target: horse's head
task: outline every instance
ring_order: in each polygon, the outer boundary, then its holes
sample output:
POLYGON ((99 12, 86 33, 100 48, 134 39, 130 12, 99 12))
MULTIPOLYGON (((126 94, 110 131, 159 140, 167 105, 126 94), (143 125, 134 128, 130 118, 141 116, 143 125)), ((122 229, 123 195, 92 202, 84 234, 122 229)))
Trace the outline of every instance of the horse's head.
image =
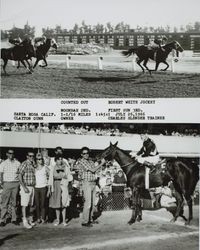
POLYGON ((57 50, 58 46, 55 39, 53 39, 55 38, 51 39, 51 47, 57 50))
POLYGON ((180 52, 183 52, 184 50, 180 44, 179 42, 175 41, 173 41, 174 45, 174 49, 180 52))
POLYGON ((117 142, 114 144, 113 145, 110 141, 110 143, 109 147, 108 147, 101 152, 100 154, 96 156, 97 160, 103 159, 107 160, 111 160, 114 159, 117 148, 117 146, 118 142, 117 142))

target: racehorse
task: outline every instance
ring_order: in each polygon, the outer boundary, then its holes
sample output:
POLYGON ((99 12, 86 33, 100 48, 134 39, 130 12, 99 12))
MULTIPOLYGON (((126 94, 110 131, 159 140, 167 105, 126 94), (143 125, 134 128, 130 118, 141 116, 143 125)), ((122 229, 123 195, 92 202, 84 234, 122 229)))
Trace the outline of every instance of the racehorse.
POLYGON ((34 65, 33 68, 35 68, 40 60, 43 60, 45 63, 46 64, 40 67, 46 67, 48 65, 46 60, 47 54, 48 50, 49 52, 50 47, 52 47, 56 49, 57 49, 57 44, 55 40, 56 39, 52 39, 48 38, 45 40, 47 41, 43 43, 45 44, 42 44, 37 47, 36 46, 35 54, 36 60, 34 65))
POLYGON ((8 60, 20 61, 24 66, 26 68, 27 68, 29 73, 31 73, 30 65, 28 61, 28 59, 32 57, 34 54, 34 48, 31 42, 31 40, 27 39, 26 39, 20 43, 20 44, 10 48, 2 48, 1 51, 1 59, 3 59, 4 63, 3 68, 5 75, 8 75, 6 71, 6 67, 8 60), (26 61, 28 65, 28 69, 27 67, 24 61, 26 61))
POLYGON ((141 62, 144 61, 143 64, 143 66, 149 71, 150 75, 152 70, 151 70, 147 67, 147 63, 150 58, 156 62, 155 70, 153 71, 157 71, 158 67, 160 63, 163 63, 167 65, 166 68, 163 69, 163 71, 165 71, 169 68, 169 64, 166 61, 167 58, 169 54, 172 50, 175 50, 178 58, 178 56, 179 52, 183 52, 183 48, 181 46, 176 40, 165 45, 161 48, 155 48, 157 49, 149 48, 149 46, 144 45, 134 48, 132 48, 127 51, 122 51, 122 53, 123 55, 128 57, 132 54, 136 54, 138 57, 137 63, 141 68, 144 73, 145 71, 145 69, 141 66, 141 62))
MULTIPOLYGON (((156 172, 149 175, 149 186, 150 188, 154 187, 165 186, 172 180, 176 193, 176 197, 177 207, 176 212, 172 221, 176 221, 179 215, 180 216, 186 219, 186 224, 189 224, 193 217, 192 200, 192 196, 196 185, 199 179, 199 170, 198 165, 195 164, 190 166, 187 165, 183 162, 177 159, 171 159, 166 161, 166 166, 164 170, 159 167, 157 168, 156 172), (183 209, 184 197, 187 202, 189 209, 189 215, 187 220, 183 214, 183 209)), ((113 145, 112 142, 104 151, 97 156, 97 159, 101 159, 104 158, 110 160, 115 159, 119 164, 126 175, 127 179, 127 184, 132 190, 133 208, 132 212, 132 216, 128 223, 130 225, 137 220, 141 220, 141 199, 140 199, 142 191, 144 191, 145 187, 145 165, 142 165, 132 158, 124 151, 117 147, 118 142, 113 145)))

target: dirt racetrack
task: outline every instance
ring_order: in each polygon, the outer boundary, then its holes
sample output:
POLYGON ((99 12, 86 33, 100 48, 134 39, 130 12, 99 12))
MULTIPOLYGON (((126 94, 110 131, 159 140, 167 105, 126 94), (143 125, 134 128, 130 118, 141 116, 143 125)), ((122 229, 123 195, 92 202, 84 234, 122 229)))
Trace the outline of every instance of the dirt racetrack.
MULTIPOLYGON (((48 56, 49 64, 47 68, 36 67, 33 74, 27 74, 24 68, 17 69, 9 63, 7 67, 8 76, 4 76, 3 72, 1 73, 2 95, 3 98, 111 98, 120 97, 129 98, 127 97, 135 98, 184 97, 200 97, 200 73, 197 66, 200 59, 186 59, 177 66, 177 72, 172 74, 171 70, 166 72, 158 71, 151 74, 150 76, 148 72, 142 73, 138 69, 134 72, 131 71, 131 59, 116 57, 105 59, 104 65, 109 64, 103 71, 97 69, 96 60, 93 56, 83 57, 78 56, 71 60, 71 69, 66 69, 63 56, 48 56), (108 61, 112 59, 112 62, 108 61), (88 63, 87 67, 85 63, 88 63)), ((153 68, 153 64, 150 62, 150 68, 153 68)))
MULTIPOLYGON (((130 226, 126 223, 130 218, 131 214, 130 210, 104 212, 102 216, 99 219, 99 224, 95 224, 92 228, 84 228, 80 226, 81 221, 80 218, 72 220, 66 228, 61 225, 56 227, 51 224, 38 225, 30 230, 25 229, 21 226, 11 226, 10 224, 3 228, 0 228, 0 248, 3 250, 23 250, 27 249, 31 250, 36 249, 45 249, 78 250, 133 250, 150 250, 148 249, 157 250, 199 250, 199 206, 194 206, 194 218, 190 226, 186 226, 180 217, 176 223, 170 223, 171 215, 165 208, 155 211, 143 211, 143 222, 138 222, 130 226)), ((187 210, 185 207, 186 214, 187 216, 187 210)))

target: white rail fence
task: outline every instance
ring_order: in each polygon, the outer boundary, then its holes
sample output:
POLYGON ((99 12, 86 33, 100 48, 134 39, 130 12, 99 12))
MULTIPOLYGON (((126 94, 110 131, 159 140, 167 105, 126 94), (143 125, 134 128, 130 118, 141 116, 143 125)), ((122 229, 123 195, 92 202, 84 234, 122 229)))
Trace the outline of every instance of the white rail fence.
MULTIPOLYGON (((138 57, 134 55, 128 58, 124 57, 118 53, 113 55, 108 54, 102 55, 60 55, 56 54, 52 55, 49 55, 47 59, 48 65, 54 67, 62 69, 81 69, 106 71, 113 70, 120 71, 141 72, 141 69, 137 63, 138 57)), ((182 72, 180 71, 188 72, 192 72, 199 73, 198 65, 200 61, 199 57, 193 57, 193 54, 189 55, 185 54, 178 57, 171 55, 168 57, 167 61, 169 65, 168 71, 175 72, 182 72)), ((155 68, 155 63, 153 60, 149 60, 147 64, 149 69, 154 70, 155 68)), ((167 66, 162 63, 160 63, 158 70, 162 69, 167 66)), ((15 67, 17 66, 17 63, 11 60, 11 64, 15 67)), ((41 66, 43 63, 41 60, 40 62, 41 66)), ((144 67, 143 62, 140 64, 144 67)), ((34 63, 35 59, 31 62, 34 63)))
MULTIPOLYGON (((60 60, 53 59, 48 62, 63 64, 64 62, 64 67, 67 69, 72 69, 77 68, 86 69, 107 70, 112 69, 112 70, 116 69, 116 70, 120 69, 124 69, 130 71, 136 72, 137 71, 141 71, 141 69, 137 63, 138 58, 136 57, 138 56, 132 56, 132 59, 128 59, 129 63, 127 60, 116 61, 110 62, 110 60, 107 60, 107 57, 99 56, 96 57, 92 56, 93 60, 84 60, 84 56, 83 55, 83 60, 77 60, 77 56, 72 56, 66 55, 64 59, 60 60)), ((173 72, 177 71, 176 70, 176 64, 179 60, 179 58, 177 57, 171 57, 168 61, 169 65, 170 65, 169 69, 173 72)), ((150 60, 147 65, 151 70, 155 68, 155 62, 154 62, 150 60)), ((141 63, 141 64, 143 68, 143 64, 141 63)))

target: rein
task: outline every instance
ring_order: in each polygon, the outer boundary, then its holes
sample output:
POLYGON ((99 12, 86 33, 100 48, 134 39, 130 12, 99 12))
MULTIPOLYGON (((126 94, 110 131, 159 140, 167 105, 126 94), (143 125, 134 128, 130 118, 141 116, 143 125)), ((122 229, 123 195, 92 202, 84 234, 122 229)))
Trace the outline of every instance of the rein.
POLYGON ((134 163, 136 161, 135 160, 131 161, 131 162, 121 166, 121 168, 127 167, 128 166, 134 163))

